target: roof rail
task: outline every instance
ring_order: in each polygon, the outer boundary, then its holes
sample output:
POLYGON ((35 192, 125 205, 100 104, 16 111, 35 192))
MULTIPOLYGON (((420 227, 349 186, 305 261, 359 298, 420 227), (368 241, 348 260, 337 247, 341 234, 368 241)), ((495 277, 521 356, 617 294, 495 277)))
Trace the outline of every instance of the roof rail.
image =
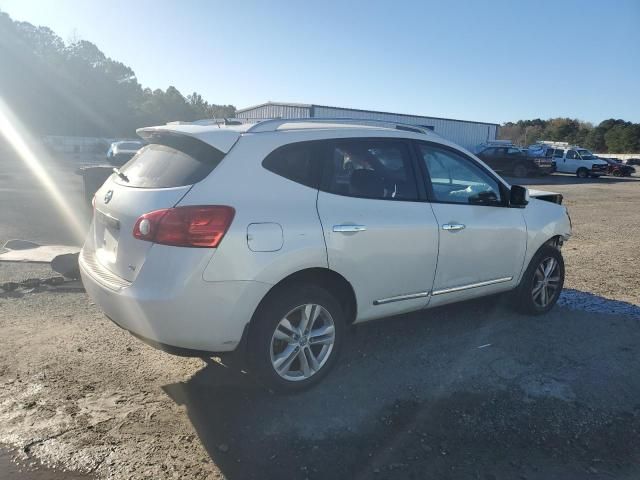
POLYGON ((249 128, 246 133, 272 132, 277 130, 280 126, 290 123, 316 123, 339 124, 364 125, 377 126, 397 129, 398 130, 410 131, 415 133, 430 134, 434 132, 430 129, 411 124, 402 123, 382 120, 345 118, 305 118, 299 119, 291 118, 289 119, 274 119, 260 120, 249 128))
POLYGON ((568 142, 552 141, 545 141, 541 140, 536 142, 536 144, 537 144, 556 147, 561 148, 567 148, 571 146, 568 142))
POLYGON ((246 123, 245 119, 232 117, 226 117, 222 118, 207 118, 198 120, 190 121, 171 121, 166 123, 166 125, 204 125, 202 126, 211 125, 240 125, 246 123))

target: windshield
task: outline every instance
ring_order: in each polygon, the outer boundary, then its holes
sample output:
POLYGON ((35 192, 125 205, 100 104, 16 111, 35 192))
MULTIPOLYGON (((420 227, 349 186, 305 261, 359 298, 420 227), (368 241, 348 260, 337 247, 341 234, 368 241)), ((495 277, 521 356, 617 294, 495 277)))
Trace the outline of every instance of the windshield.
POLYGON ((578 153, 583 160, 592 160, 596 158, 589 150, 583 149, 579 149, 581 150, 577 150, 578 153))

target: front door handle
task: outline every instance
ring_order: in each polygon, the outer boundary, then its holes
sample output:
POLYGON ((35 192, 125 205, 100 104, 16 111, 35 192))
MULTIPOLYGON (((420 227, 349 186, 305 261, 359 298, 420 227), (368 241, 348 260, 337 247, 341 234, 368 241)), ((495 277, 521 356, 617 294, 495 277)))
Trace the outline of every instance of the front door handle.
POLYGON ((350 232, 357 232, 366 231, 367 227, 364 225, 347 224, 344 224, 340 225, 334 225, 333 228, 333 232, 343 232, 341 233, 350 232))
POLYGON ((442 229, 448 231, 456 231, 463 230, 466 226, 463 224, 444 224, 443 226, 442 224, 442 229))

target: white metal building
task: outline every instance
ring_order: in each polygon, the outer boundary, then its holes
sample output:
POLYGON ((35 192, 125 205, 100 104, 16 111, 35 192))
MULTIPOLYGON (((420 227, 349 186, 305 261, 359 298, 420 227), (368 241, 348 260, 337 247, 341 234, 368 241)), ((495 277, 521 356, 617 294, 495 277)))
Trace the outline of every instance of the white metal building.
POLYGON ((368 120, 380 120, 417 125, 429 128, 444 138, 454 142, 470 150, 478 144, 496 139, 499 127, 497 124, 481 122, 383 112, 309 104, 269 102, 237 110, 236 117, 240 119, 253 120, 284 118, 350 118, 368 120))

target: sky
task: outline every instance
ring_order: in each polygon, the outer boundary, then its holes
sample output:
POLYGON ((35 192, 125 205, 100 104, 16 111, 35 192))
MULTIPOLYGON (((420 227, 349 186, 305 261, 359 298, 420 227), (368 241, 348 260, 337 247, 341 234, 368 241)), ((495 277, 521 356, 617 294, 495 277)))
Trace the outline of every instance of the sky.
POLYGON ((235 105, 238 109, 268 101, 298 102, 501 123, 532 118, 571 117, 596 123, 611 117, 640 123, 640 0, 542 0, 332 1, 307 1, 109 0, 0 0, 0 8, 14 19, 49 27, 65 40, 82 39, 95 43, 106 55, 131 67, 144 87, 165 89, 172 84, 185 95, 196 91, 211 103, 235 105))

